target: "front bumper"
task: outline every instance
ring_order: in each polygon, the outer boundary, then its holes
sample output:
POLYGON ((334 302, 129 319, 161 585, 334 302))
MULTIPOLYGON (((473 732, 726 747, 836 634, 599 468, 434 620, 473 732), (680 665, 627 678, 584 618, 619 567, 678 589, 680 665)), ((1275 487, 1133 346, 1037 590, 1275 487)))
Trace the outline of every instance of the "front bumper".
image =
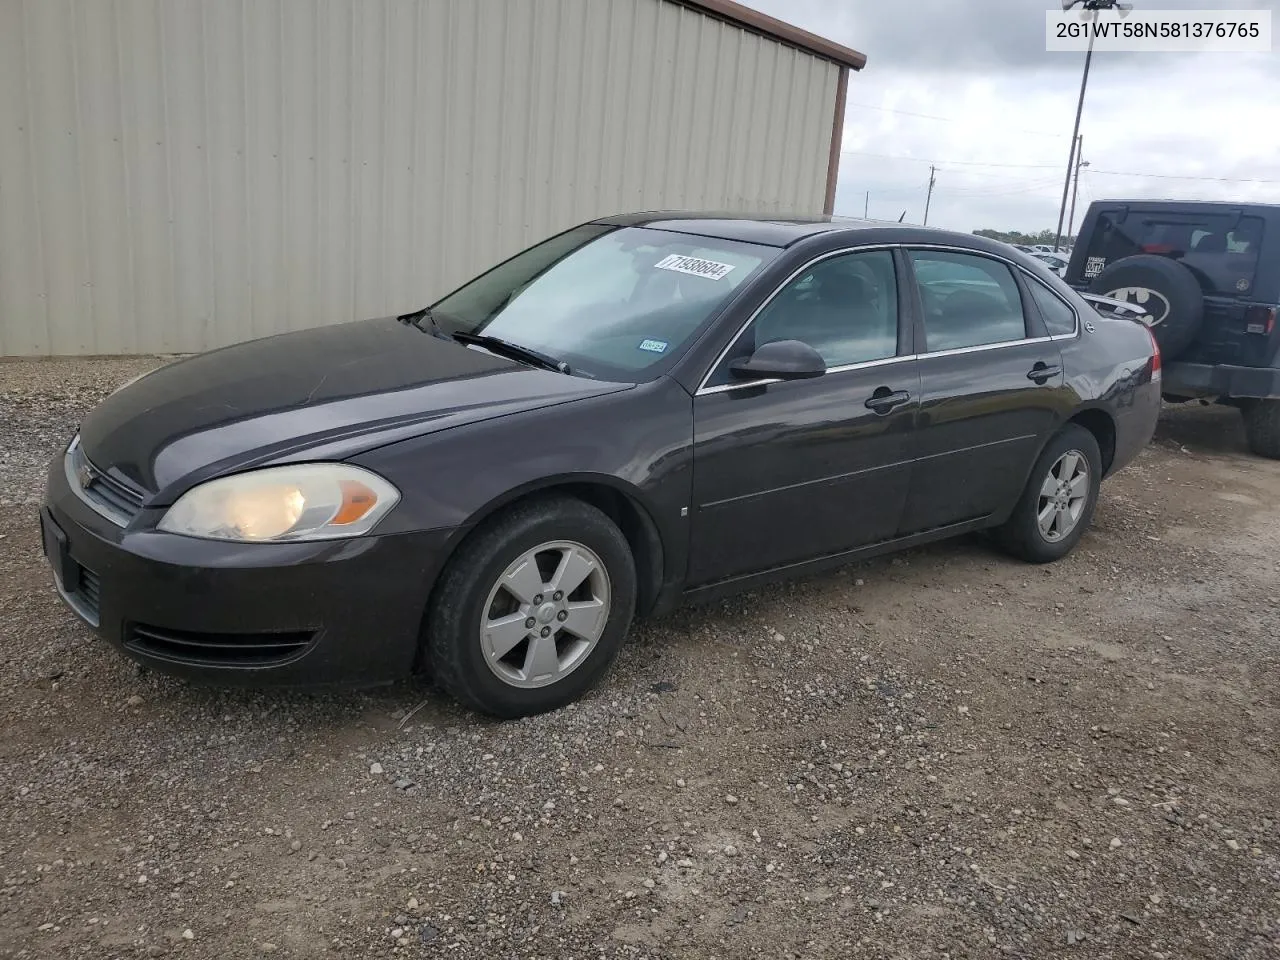
POLYGON ((41 521, 44 542, 60 597, 103 639, 145 665, 166 673, 225 684, 367 685, 400 680, 413 672, 426 601, 443 561, 449 530, 311 543, 242 544, 182 537, 153 530, 155 518, 142 515, 124 530, 92 510, 70 489, 60 455, 50 467, 41 521))
POLYGON ((1254 367, 1220 364, 1207 364, 1184 362, 1172 362, 1165 365, 1163 389, 1166 395, 1189 398, 1209 397, 1275 399, 1280 397, 1280 367, 1254 367))

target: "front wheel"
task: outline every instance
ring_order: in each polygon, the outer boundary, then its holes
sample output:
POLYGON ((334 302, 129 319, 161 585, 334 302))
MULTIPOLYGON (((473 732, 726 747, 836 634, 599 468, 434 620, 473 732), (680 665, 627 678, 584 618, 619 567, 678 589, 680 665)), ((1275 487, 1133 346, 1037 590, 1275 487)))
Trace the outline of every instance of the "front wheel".
POLYGON ((519 504, 486 523, 464 542, 439 579, 426 622, 427 663, 438 684, 464 704, 501 718, 515 718, 556 709, 578 699, 604 675, 621 646, 633 617, 636 593, 635 564, 628 543, 616 525, 598 509, 575 499, 555 498, 519 504))
POLYGON ((1052 562, 1066 556, 1077 544, 1090 524, 1096 506, 1102 471, 1099 447, 1092 433, 1078 424, 1067 424, 1045 447, 1032 470, 1026 487, 1009 519, 998 531, 998 539, 1007 551, 1023 560, 1034 563, 1052 562))

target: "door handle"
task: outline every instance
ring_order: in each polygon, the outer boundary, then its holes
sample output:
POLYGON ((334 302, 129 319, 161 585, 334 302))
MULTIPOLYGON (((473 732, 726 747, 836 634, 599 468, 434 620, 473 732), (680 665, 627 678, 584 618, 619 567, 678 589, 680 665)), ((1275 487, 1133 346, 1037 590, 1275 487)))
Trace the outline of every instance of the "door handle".
POLYGON ((879 387, 865 402, 865 406, 880 415, 886 415, 894 409, 910 400, 910 394, 906 391, 892 391, 886 387, 879 387))
POLYGON ((1035 382, 1039 385, 1043 385, 1051 378, 1057 375, 1061 372, 1061 366, 1048 364, 1038 360, 1027 374, 1027 378, 1035 382))

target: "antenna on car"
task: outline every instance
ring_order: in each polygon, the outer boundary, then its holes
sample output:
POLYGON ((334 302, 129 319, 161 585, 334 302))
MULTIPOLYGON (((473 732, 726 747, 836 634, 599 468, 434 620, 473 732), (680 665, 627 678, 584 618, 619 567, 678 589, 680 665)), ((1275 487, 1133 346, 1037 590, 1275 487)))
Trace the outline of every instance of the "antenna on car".
POLYGON ((905 217, 907 211, 905 209, 902 214, 901 214, 899 218, 898 223, 902 223, 905 217))

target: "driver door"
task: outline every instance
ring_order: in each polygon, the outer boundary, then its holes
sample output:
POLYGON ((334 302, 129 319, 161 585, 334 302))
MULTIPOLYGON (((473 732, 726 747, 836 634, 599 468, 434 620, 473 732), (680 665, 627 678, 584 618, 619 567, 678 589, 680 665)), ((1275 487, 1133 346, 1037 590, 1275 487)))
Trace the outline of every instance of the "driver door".
POLYGON ((696 586, 845 552, 894 537, 910 486, 912 437, 918 405, 919 379, 912 348, 910 324, 899 305, 911 302, 900 287, 904 273, 890 250, 826 254, 800 271, 778 290, 741 333, 695 395, 693 508, 689 585, 696 586), (728 364, 768 341, 798 339, 815 348, 827 364, 827 373, 813 379, 745 381, 731 374, 728 364))

